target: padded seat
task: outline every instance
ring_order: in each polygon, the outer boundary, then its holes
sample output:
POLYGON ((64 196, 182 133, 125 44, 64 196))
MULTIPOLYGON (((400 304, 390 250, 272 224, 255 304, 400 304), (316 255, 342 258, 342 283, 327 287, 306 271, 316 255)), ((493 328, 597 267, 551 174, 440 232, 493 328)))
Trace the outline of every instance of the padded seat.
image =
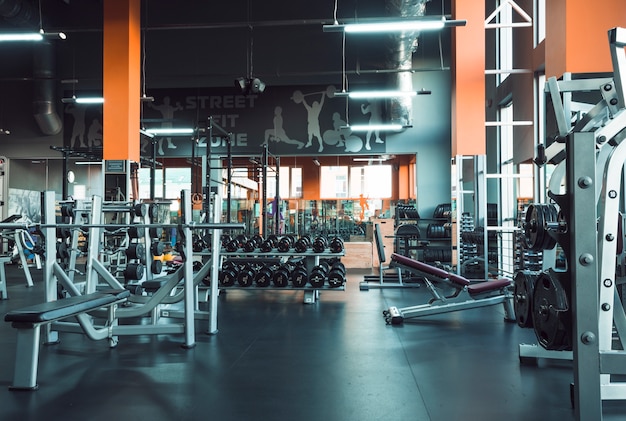
POLYGON ((392 261, 407 267, 436 277, 442 279, 446 279, 457 286, 466 287, 468 291, 471 295, 484 293, 499 290, 512 284, 511 280, 503 278, 495 280, 480 281, 472 283, 471 281, 464 277, 427 264, 408 257, 394 253, 390 256, 392 261))

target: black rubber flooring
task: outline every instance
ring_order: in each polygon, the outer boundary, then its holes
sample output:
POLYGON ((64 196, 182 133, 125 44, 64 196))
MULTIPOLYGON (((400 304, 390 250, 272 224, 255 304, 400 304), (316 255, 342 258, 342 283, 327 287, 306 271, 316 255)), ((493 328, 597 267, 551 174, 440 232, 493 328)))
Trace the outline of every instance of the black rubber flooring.
MULTIPOLYGON (((38 378, 39 390, 32 392, 8 391, 13 373, 16 333, 9 323, 0 323, 0 420, 232 420, 290 420, 359 421, 393 419, 421 421, 574 420, 574 412, 570 405, 569 385, 573 378, 571 362, 539 360, 538 365, 519 365, 518 343, 535 343, 534 332, 503 321, 504 312, 501 305, 421 318, 401 326, 386 326, 381 311, 391 305, 406 306, 425 302, 425 288, 358 290, 365 271, 350 271, 346 291, 324 291, 316 304, 304 304, 302 291, 259 291, 231 290, 219 296, 219 333, 206 335, 206 322, 199 323, 196 348, 182 349, 182 337, 174 335, 121 337, 118 347, 111 349, 106 341, 92 341, 78 334, 62 333, 59 345, 41 347, 38 378)), ((18 266, 7 266, 9 300, 0 301, 0 313, 43 301, 42 271, 32 270, 35 286, 28 289, 18 266)), ((604 420, 626 419, 626 402, 604 402, 604 420)))

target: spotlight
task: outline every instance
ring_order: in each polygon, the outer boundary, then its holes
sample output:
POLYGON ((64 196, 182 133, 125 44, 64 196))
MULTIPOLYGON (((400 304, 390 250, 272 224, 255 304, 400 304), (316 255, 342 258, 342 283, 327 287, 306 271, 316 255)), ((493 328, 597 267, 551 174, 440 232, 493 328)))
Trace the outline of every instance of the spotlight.
POLYGON ((242 93, 245 93, 247 90, 247 82, 245 78, 241 77, 234 80, 234 84, 236 88, 240 89, 242 93))
POLYGON ((235 87, 245 94, 256 94, 263 93, 266 86, 264 82, 257 78, 253 77, 247 79, 243 77, 241 77, 234 80, 235 87))
POLYGON ((264 82, 257 78, 251 78, 249 81, 249 89, 250 93, 263 93, 264 91, 266 86, 264 82))

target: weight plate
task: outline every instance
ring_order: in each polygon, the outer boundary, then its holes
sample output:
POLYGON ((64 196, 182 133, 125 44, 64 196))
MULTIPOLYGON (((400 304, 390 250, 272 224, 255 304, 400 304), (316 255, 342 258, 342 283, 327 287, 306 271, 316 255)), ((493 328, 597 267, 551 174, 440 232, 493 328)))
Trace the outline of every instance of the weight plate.
POLYGON ((532 310, 533 318, 533 325, 537 339, 540 345, 546 349, 551 350, 572 350, 572 317, 569 305, 569 301, 565 290, 557 278, 548 272, 543 272, 536 280, 533 292, 532 310))

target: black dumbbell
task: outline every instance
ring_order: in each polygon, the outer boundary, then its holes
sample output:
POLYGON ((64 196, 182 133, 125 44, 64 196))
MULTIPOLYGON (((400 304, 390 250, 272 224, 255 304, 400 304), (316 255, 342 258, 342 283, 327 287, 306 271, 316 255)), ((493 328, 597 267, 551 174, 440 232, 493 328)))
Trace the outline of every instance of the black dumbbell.
POLYGON ((327 242, 325 238, 323 237, 316 237, 312 244, 312 248, 315 253, 320 253, 324 252, 327 246, 327 242))
POLYGON ((331 252, 334 253, 340 253, 344 251, 344 243, 341 237, 334 237, 330 242, 329 247, 331 252))
POLYGON ((279 268, 275 270, 272 276, 272 282, 274 286, 279 287, 287 287, 291 276, 291 272, 292 268, 289 264, 282 264, 279 268))
POLYGON ((296 241, 294 245, 295 251, 301 253, 306 252, 311 245, 311 241, 310 236, 306 235, 301 237, 296 241))
POLYGON ((306 268, 301 264, 297 264, 291 271, 291 277, 290 275, 292 286, 296 288, 300 288, 305 287, 308 280, 308 274, 306 268))
POLYGON ((278 250, 281 252, 288 252, 291 248, 293 244, 293 237, 289 236, 284 236, 278 241, 277 246, 278 250))
POLYGON ((219 281, 220 285, 226 287, 233 286, 237 278, 238 267, 231 261, 225 261, 223 264, 218 276, 219 276, 219 281))
POLYGON ((251 237, 253 238, 248 239, 246 243, 243 246, 244 251, 249 252, 253 252, 260 244, 256 242, 258 241, 255 237, 251 237))
POLYGON ((271 269, 264 265, 259 268, 254 278, 255 283, 257 287, 265 287, 269 286, 271 281, 273 277, 271 269))
POLYGON ((328 283, 331 288, 337 288, 343 286, 345 282, 346 270, 345 265, 339 261, 336 261, 332 266, 328 275, 328 283))
POLYGON ((329 270, 328 264, 321 263, 321 264, 314 267, 308 277, 308 281, 310 285, 314 288, 319 288, 323 287, 327 277, 329 270))
POLYGON ((254 271, 251 265, 247 262, 240 266, 237 276, 237 283, 243 287, 247 287, 251 286, 254 281, 255 276, 254 271))
POLYGON ((243 248, 243 247, 248 240, 247 236, 243 234, 240 234, 236 236, 235 240, 237 241, 238 247, 239 248, 243 248))
POLYGON ((228 252, 234 252, 238 250, 239 246, 239 242, 235 239, 231 239, 226 245, 225 247, 228 252))
POLYGON ((162 227, 151 227, 149 230, 149 234, 152 239, 159 240, 161 239, 164 231, 162 227))
POLYGON ((223 248, 226 248, 227 244, 231 242, 233 239, 231 235, 227 234, 222 234, 220 238, 220 241, 223 248))

